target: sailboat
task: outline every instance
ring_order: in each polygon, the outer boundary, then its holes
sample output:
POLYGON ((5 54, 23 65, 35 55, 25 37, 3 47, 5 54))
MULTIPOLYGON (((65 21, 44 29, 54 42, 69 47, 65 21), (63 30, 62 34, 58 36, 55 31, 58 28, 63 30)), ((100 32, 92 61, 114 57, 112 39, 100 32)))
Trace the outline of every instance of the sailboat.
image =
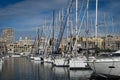
POLYGON ((41 49, 40 44, 39 31, 39 27, 37 30, 37 38, 35 42, 36 43, 35 48, 35 52, 31 54, 30 59, 36 61, 43 61, 43 52, 39 50, 41 50, 40 47, 41 49))
POLYGON ((53 11, 53 14, 51 22, 52 21, 51 25, 52 23, 52 29, 51 27, 50 32, 47 38, 48 41, 46 42, 50 42, 48 43, 50 44, 45 46, 44 53, 46 53, 48 53, 44 55, 44 63, 53 63, 53 56, 52 52, 54 51, 54 15, 55 11, 53 11), (50 49, 48 52, 47 51, 47 49, 49 45, 50 49), (50 40, 50 36, 52 33, 52 38, 50 40))
MULTIPOLYGON (((74 57, 70 59, 69 64, 69 69, 77 69, 88 68, 88 66, 86 62, 87 59, 86 56, 82 55, 82 52, 79 56, 78 53, 77 48, 81 48, 81 45, 77 43, 78 35, 77 29, 78 31, 77 26, 78 28, 78 17, 77 19, 78 15, 78 0, 76 0, 76 40, 74 45, 75 51, 74 49, 75 52, 73 53, 77 56, 74 56, 74 57)), ((87 6, 86 7, 88 12, 88 2, 90 1, 87 1, 87 6)))
MULTIPOLYGON (((69 16, 70 12, 69 10, 72 8, 72 2, 74 1, 70 0, 68 7, 68 10, 66 15, 64 19, 63 17, 64 15, 63 14, 63 10, 61 16, 61 22, 60 20, 61 24, 60 28, 61 26, 60 32, 58 36, 57 42, 55 46, 55 50, 58 54, 59 53, 59 49, 60 43, 62 39, 63 34, 66 27, 67 20, 69 16)), ((64 56, 59 56, 61 55, 55 56, 54 62, 53 60, 53 65, 57 66, 58 67, 68 67, 69 65, 69 59, 70 59, 68 55, 66 55, 68 54, 63 52, 65 51, 61 51, 61 54, 64 54, 64 56)))

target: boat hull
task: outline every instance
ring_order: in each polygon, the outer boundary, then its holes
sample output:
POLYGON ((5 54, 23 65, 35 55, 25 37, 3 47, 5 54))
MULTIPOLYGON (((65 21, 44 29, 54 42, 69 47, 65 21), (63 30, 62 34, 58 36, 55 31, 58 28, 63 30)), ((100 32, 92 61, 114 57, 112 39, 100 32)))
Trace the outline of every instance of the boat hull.
POLYGON ((64 58, 59 58, 61 59, 55 59, 53 63, 53 65, 54 65, 58 67, 68 67, 69 65, 69 60, 64 58))
POLYGON ((33 60, 38 61, 43 61, 43 58, 41 57, 34 57, 33 60))
POLYGON ((69 67, 71 69, 79 69, 88 68, 86 61, 86 58, 73 58, 70 60, 69 67))
POLYGON ((48 57, 49 58, 44 58, 44 62, 49 63, 53 63, 53 60, 52 59, 48 57))
POLYGON ((110 77, 114 76, 112 77, 117 76, 119 76, 120 78, 120 59, 108 59, 104 60, 96 60, 89 62, 88 63, 91 68, 91 70, 92 68, 94 72, 99 75, 104 76, 112 76, 110 77))
POLYGON ((11 57, 21 57, 21 55, 11 55, 11 57))

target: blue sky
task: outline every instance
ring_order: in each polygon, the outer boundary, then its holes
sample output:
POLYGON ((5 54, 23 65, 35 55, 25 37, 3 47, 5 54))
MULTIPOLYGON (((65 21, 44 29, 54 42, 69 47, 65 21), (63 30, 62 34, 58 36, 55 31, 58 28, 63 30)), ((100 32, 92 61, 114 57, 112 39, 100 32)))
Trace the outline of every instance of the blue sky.
MULTIPOLYGON (((54 9, 56 12, 62 8, 66 8, 68 6, 68 2, 71 0, 0 0, 0 29, 5 28, 10 28, 10 27, 14 28, 15 32, 15 39, 18 39, 19 36, 23 36, 24 37, 26 36, 34 38, 35 34, 36 27, 41 27, 43 25, 43 21, 46 16, 46 23, 49 24, 50 24, 52 17, 52 13, 54 9)), ((111 18, 113 17, 115 30, 116 34, 119 34, 120 30, 120 26, 119 28, 120 22, 120 8, 120 0, 99 0, 99 6, 98 19, 98 23, 100 23, 100 24, 104 22, 103 20, 104 20, 103 14, 107 15, 105 17, 105 18, 107 26, 110 30, 109 31, 111 34, 112 22, 111 18)), ((94 31, 95 13, 95 0, 90 0, 89 7, 89 22, 90 24, 92 20, 92 26, 88 28, 90 28, 92 32, 90 32, 91 35, 95 33, 93 33, 94 31)), ((100 35, 105 35, 103 34, 105 27, 103 24, 99 26, 99 31, 100 35)), ((79 9, 81 6, 81 4, 83 0, 78 0, 79 2, 79 9)), ((85 0, 84 0, 84 4, 86 3, 85 0)), ((84 33, 84 30, 81 32, 84 33)), ((73 5, 74 7, 76 6, 74 5, 73 5)), ((84 28, 85 27, 81 28, 84 29, 84 28)), ((75 14, 75 9, 74 12, 75 14)), ((84 12, 84 9, 83 10, 84 12)))

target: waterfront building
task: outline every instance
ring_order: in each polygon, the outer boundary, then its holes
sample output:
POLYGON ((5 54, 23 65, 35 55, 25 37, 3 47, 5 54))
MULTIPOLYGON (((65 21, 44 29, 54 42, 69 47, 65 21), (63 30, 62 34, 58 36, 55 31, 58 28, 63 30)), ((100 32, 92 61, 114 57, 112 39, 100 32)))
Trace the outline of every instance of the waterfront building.
POLYGON ((2 55, 6 53, 7 53, 7 47, 5 42, 4 42, 3 38, 0 38, 0 55, 2 55))
POLYGON ((22 39, 22 37, 20 37, 19 40, 14 43, 10 43, 7 45, 8 49, 8 53, 16 53, 29 52, 32 50, 32 45, 33 47, 34 40, 33 40, 29 38, 25 37, 25 39, 22 39))
POLYGON ((14 46, 14 52, 17 53, 27 52, 31 52, 33 45, 33 44, 35 40, 33 40, 27 37, 26 36, 24 40, 21 36, 18 41, 15 43, 13 43, 15 44, 10 46, 14 46))
POLYGON ((7 44, 14 43, 14 32, 13 28, 4 28, 2 31, 2 37, 3 39, 7 44))
MULTIPOLYGON (((110 36, 106 38, 107 37, 100 37, 100 35, 97 39, 98 48, 102 49, 103 51, 105 49, 116 50, 120 49, 120 36, 111 37, 113 36, 110 37, 110 36)), ((95 48, 95 37, 89 37, 88 40, 88 47, 91 48, 95 48)), ((78 41, 81 45, 82 48, 86 48, 86 38, 84 37, 80 37, 79 36, 78 41)), ((70 42, 70 38, 66 41, 70 42)), ((74 42, 74 38, 72 39, 73 41, 71 42, 74 42)), ((67 43, 63 43, 61 44, 65 44, 67 43)))
POLYGON ((114 44, 113 48, 117 50, 119 50, 120 48, 120 36, 117 36, 113 38, 114 44))
POLYGON ((2 29, 2 31, 0 39, 0 53, 3 53, 1 54, 5 53, 4 54, 7 53, 11 50, 9 46, 9 45, 14 43, 14 32, 13 28, 6 28, 2 29))
MULTIPOLYGON (((13 48, 10 50, 14 50, 14 53, 20 53, 25 52, 34 53, 36 50, 37 43, 36 45, 37 41, 27 37, 24 38, 20 37, 18 41, 17 41, 13 44, 9 45, 9 47, 13 48)), ((46 39, 42 37, 39 41, 40 41, 39 48, 39 49, 43 51, 45 46, 48 45, 49 45, 49 43, 46 39)))

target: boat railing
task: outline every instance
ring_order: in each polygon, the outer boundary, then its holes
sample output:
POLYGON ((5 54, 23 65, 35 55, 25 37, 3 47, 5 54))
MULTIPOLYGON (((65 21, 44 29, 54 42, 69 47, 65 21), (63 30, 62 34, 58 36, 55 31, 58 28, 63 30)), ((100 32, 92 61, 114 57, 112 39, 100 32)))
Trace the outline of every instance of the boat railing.
POLYGON ((104 54, 101 54, 95 58, 99 59, 108 58, 112 58, 111 54, 109 53, 102 53, 104 54))

